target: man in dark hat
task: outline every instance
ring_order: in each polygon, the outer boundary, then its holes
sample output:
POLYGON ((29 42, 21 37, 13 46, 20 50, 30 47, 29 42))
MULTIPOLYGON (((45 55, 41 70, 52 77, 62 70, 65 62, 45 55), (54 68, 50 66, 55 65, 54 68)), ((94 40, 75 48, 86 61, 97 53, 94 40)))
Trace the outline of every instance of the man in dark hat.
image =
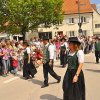
POLYGON ((43 67, 44 79, 44 83, 42 87, 40 88, 44 88, 48 86, 48 73, 51 73, 49 74, 57 80, 57 84, 58 83, 61 81, 61 77, 56 74, 53 69, 54 57, 54 47, 53 49, 52 45, 49 44, 49 38, 45 37, 43 37, 44 48, 43 49, 43 67))
POLYGON ((96 63, 98 64, 99 63, 100 53, 100 38, 97 37, 96 39, 95 46, 95 51, 96 63))

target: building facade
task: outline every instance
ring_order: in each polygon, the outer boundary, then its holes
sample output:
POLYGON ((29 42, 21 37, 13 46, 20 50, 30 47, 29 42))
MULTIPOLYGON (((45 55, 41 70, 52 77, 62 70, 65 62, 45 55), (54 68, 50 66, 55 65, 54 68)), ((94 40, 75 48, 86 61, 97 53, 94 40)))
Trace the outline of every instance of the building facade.
POLYGON ((97 10, 96 7, 96 5, 94 4, 92 5, 93 9, 93 30, 94 28, 93 32, 94 30, 94 35, 100 36, 100 15, 97 10))
POLYGON ((64 0, 63 8, 64 12, 64 19, 61 25, 57 26, 53 26, 49 28, 39 28, 38 31, 41 32, 52 32, 52 36, 55 36, 57 34, 63 34, 69 36, 67 37, 74 36, 84 35, 87 36, 93 36, 94 34, 98 35, 96 34, 100 34, 99 31, 100 33, 100 16, 96 9, 96 5, 91 5, 90 0, 80 0, 80 2, 77 1, 79 0, 64 0), (83 23, 81 29, 82 27, 83 32, 81 33, 80 34, 78 30, 79 30, 78 22, 79 24, 79 12, 80 14, 80 18, 82 18, 83 23))

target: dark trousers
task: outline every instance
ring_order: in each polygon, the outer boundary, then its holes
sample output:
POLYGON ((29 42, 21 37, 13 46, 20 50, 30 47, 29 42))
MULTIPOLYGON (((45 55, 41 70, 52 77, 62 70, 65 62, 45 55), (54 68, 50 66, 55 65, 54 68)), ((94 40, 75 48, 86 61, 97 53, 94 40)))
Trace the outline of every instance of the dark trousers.
POLYGON ((0 76, 3 72, 2 62, 2 58, 0 58, 0 76))
POLYGON ((53 63, 52 61, 52 66, 49 65, 49 62, 45 63, 47 64, 43 64, 43 68, 44 78, 44 84, 47 85, 48 85, 48 73, 57 80, 59 80, 59 76, 54 72, 53 67, 53 63))
POLYGON ((100 51, 95 51, 96 62, 99 63, 100 55, 100 51))

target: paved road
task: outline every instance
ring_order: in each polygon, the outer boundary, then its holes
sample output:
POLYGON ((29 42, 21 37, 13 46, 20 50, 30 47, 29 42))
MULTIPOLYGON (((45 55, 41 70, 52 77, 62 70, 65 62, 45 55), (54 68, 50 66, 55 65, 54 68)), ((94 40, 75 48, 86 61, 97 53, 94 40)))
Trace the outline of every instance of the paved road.
MULTIPOLYGON (((31 79, 27 81, 25 80, 23 80, 21 73, 16 77, 15 77, 12 75, 10 75, 6 78, 0 77, 0 100, 62 100, 63 95, 62 86, 62 81, 60 84, 54 83, 57 81, 51 77, 49 77, 49 80, 50 86, 46 88, 42 89, 41 88, 42 82, 43 80, 42 65, 39 69, 38 67, 38 72, 34 79, 31 79)), ((86 82, 86 89, 87 99, 85 100, 100 100, 100 68, 100 64, 95 64, 95 59, 93 54, 90 54, 85 56, 85 62, 84 71, 86 82)), ((55 63, 55 67, 54 69, 58 74, 62 76, 62 80, 63 82, 63 77, 65 72, 67 68, 61 69, 58 62, 55 63)))

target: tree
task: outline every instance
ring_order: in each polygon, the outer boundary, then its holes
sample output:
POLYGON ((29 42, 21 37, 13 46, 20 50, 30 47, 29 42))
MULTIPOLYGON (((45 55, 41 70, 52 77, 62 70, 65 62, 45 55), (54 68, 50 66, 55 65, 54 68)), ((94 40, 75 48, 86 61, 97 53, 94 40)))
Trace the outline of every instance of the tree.
POLYGON ((8 20, 8 14, 9 16, 8 11, 6 6, 7 0, 0 0, 0 32, 7 30, 6 29, 5 24, 8 20))
POLYGON ((45 27, 51 26, 53 24, 54 25, 59 24, 63 21, 63 17, 62 14, 63 16, 62 8, 63 0, 42 0, 42 7, 43 5, 42 14, 43 16, 42 23, 44 23, 45 27))
MULTIPOLYGON (((26 32, 33 29, 38 28, 38 25, 43 24, 47 27, 53 23, 54 24, 58 24, 58 22, 62 20, 62 6, 63 2, 62 1, 64 0, 4 0, 6 4, 5 5, 6 11, 7 21, 9 21, 9 25, 7 25, 5 29, 10 32, 11 30, 11 32, 15 31, 13 32, 18 32, 22 33, 23 37, 23 40, 25 40, 25 36, 26 32)), ((3 9, 3 6, 2 7, 3 9)))

